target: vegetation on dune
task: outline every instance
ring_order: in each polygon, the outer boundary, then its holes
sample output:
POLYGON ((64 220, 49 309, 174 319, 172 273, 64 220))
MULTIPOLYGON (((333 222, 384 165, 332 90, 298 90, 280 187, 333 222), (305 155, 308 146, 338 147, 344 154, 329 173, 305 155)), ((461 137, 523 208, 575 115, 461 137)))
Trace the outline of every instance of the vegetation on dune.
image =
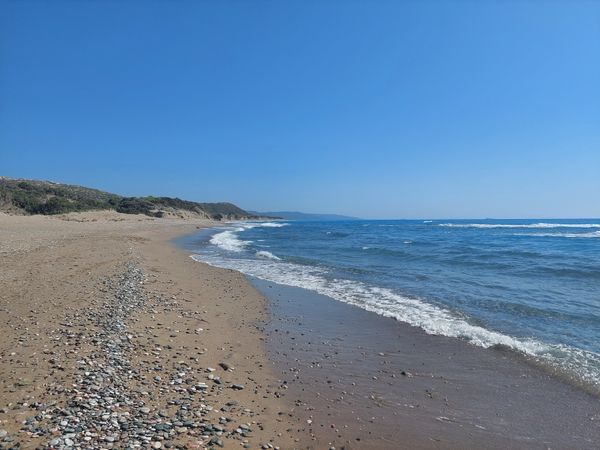
POLYGON ((143 199, 144 198, 129 197, 131 198, 122 198, 119 202, 116 207, 116 211, 121 213, 130 214, 143 214, 151 216, 162 217, 163 213, 157 210, 156 206, 152 203, 143 199))
POLYGON ((183 200, 178 198, 148 196, 140 198, 155 205, 165 208, 170 208, 190 211, 195 212, 203 212, 212 217, 219 215, 224 216, 251 216, 254 215, 242 209, 231 203, 222 202, 216 203, 201 203, 183 200))
POLYGON ((119 203, 119 196, 92 189, 83 188, 46 182, 0 179, 0 192, 5 201, 10 201, 17 208, 29 214, 56 214, 79 211, 102 209, 113 209, 119 203))
POLYGON ((118 195, 84 187, 34 180, 20 180, 0 177, 0 209, 20 211, 27 214, 42 214, 46 215, 93 210, 115 210, 120 213, 133 214, 143 214, 155 217, 162 217, 167 212, 186 212, 218 220, 226 218, 232 219, 251 218, 255 216, 230 203, 201 203, 183 200, 178 198, 148 196, 144 197, 123 197, 118 195))

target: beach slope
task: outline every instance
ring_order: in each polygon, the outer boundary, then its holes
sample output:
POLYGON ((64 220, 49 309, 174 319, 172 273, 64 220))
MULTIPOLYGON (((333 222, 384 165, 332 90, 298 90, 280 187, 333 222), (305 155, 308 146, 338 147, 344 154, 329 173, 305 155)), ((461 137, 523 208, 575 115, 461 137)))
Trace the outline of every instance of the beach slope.
POLYGON ((207 446, 286 448, 295 447, 278 383, 269 367, 256 322, 264 318, 263 298, 237 273, 190 262, 186 253, 167 243, 173 237, 213 223, 209 221, 169 220, 104 212, 53 217, 0 215, 0 334, 0 448, 57 448, 74 445, 103 448, 124 448, 129 445, 140 445, 146 448, 200 448, 207 446))

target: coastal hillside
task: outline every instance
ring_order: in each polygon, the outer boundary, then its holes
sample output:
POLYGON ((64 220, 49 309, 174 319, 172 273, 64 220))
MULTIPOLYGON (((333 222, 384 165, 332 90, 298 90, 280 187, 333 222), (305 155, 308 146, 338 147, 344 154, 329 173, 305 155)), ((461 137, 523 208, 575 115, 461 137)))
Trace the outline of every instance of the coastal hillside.
POLYGON ((148 196, 144 197, 124 197, 119 195, 81 186, 64 184, 47 181, 0 177, 0 211, 15 214, 23 214, 30 215, 37 214, 50 215, 95 210, 114 210, 121 213, 130 214, 143 214, 154 217, 164 217, 168 216, 183 217, 191 216, 216 220, 245 219, 260 218, 230 203, 200 203, 177 198, 148 196))

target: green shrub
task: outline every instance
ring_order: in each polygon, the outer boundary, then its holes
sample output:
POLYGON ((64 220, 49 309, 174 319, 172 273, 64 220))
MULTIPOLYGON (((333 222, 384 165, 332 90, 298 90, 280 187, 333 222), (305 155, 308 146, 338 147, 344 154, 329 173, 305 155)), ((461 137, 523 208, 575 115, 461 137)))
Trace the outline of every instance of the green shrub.
POLYGON ((29 214, 58 214, 77 211, 98 210, 116 210, 121 213, 132 214, 143 214, 155 217, 164 217, 163 209, 183 210, 211 217, 217 220, 221 220, 227 217, 242 218, 251 216, 248 212, 230 203, 201 203, 183 200, 178 198, 147 196, 149 197, 122 197, 106 192, 74 185, 68 185, 36 180, 17 180, 4 177, 0 177, 0 206, 11 203, 16 207, 29 214))

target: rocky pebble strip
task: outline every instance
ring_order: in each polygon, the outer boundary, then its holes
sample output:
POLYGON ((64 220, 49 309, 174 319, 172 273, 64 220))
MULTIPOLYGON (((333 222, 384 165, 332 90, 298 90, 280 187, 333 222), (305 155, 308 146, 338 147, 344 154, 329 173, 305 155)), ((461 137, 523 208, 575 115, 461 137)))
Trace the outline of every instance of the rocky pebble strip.
MULTIPOLYGON (((242 407, 234 399, 216 407, 209 404, 209 392, 229 388, 231 392, 244 389, 244 384, 223 382, 211 368, 192 368, 183 361, 178 361, 169 371, 162 365, 132 364, 133 357, 148 351, 148 344, 143 346, 129 330, 128 321, 134 312, 146 309, 151 312, 158 304, 169 307, 169 301, 160 295, 149 295, 144 289, 145 275, 134 262, 129 262, 120 276, 105 279, 100 290, 104 296, 93 309, 83 310, 64 321, 61 327, 52 338, 59 344, 53 362, 55 369, 74 366, 76 370, 65 378, 68 382, 51 384, 49 397, 57 399, 43 403, 21 404, 34 412, 23 421, 20 433, 16 436, 0 429, 0 449, 18 449, 25 444, 30 448, 30 442, 42 442, 37 448, 48 450, 69 449, 103 449, 220 448, 229 442, 243 448, 251 448, 250 439, 254 427, 260 427, 260 423, 253 422, 254 411, 242 407), (170 400, 160 408, 152 392, 159 391, 164 401, 165 394, 170 395, 170 400), (203 382, 194 377, 200 370, 204 376, 203 382), (248 416, 248 421, 240 423, 240 416, 248 416), (148 379, 153 380, 154 386, 148 386, 148 379), (64 363, 71 358, 75 364, 64 363)), ((219 368, 230 372, 234 370, 227 362, 221 362, 219 368)), ((258 444, 258 448, 279 448, 271 442, 258 444)), ((160 347, 153 343, 154 353, 160 353, 160 347)))

